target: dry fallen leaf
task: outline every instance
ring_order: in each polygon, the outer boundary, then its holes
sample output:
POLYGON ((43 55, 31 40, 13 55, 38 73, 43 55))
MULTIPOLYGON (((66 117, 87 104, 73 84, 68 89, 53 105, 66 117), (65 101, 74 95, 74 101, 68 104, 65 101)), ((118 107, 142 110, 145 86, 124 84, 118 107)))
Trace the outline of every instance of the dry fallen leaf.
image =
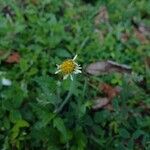
POLYGON ((107 97, 102 98, 100 97, 95 100, 94 99, 94 104, 92 108, 94 109, 92 110, 97 110, 103 108, 107 109, 111 111, 113 110, 113 108, 111 104, 111 102, 115 96, 116 98, 117 94, 118 96, 121 90, 119 87, 113 87, 110 85, 105 83, 101 85, 100 88, 101 90, 107 97))
POLYGON ((96 62, 91 64, 87 66, 85 71, 90 74, 93 75, 100 75, 113 72, 127 73, 131 73, 131 67, 128 66, 123 64, 119 64, 115 62, 111 61, 99 61, 101 62, 96 62))
POLYGON ((107 96, 110 101, 116 96, 120 93, 121 89, 118 87, 113 87, 110 85, 105 83, 101 85, 100 88, 103 93, 107 96))
POLYGON ((104 106, 104 109, 106 109, 110 111, 114 111, 114 109, 112 105, 113 104, 106 104, 108 105, 104 106))
POLYGON ((149 42, 145 35, 137 29, 135 28, 134 27, 134 31, 136 38, 140 41, 142 42, 140 43, 146 44, 150 43, 149 42))
POLYGON ((7 63, 11 63, 9 64, 14 63, 18 63, 20 59, 20 57, 19 53, 15 52, 14 52, 10 55, 9 55, 5 62, 7 63))
POLYGON ((138 21, 137 18, 133 18, 132 23, 134 27, 133 28, 134 33, 136 37, 139 41, 141 41, 142 44, 148 44, 149 42, 148 38, 150 38, 150 27, 147 26, 141 22, 138 21))
POLYGON ((144 23, 140 21, 141 22, 138 21, 136 17, 135 16, 132 20, 132 23, 135 29, 142 33, 144 36, 149 37, 150 37, 150 26, 145 25, 144 23))
POLYGON ((97 14, 94 21, 95 25, 97 26, 101 23, 107 23, 109 19, 109 17, 107 9, 104 5, 103 7, 101 7, 99 12, 97 14))
POLYGON ((107 97, 103 97, 105 98, 99 98, 95 100, 94 101, 94 105, 92 106, 93 110, 101 109, 102 108, 106 106, 110 101, 107 97))
POLYGON ((141 23, 138 27, 138 30, 144 34, 146 36, 150 37, 150 27, 146 26, 145 25, 141 23))

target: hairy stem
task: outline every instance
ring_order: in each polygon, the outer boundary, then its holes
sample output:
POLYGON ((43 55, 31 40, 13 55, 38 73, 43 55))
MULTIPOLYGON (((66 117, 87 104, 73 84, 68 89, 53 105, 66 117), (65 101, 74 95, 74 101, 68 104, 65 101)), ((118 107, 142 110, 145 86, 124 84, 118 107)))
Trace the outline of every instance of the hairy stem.
POLYGON ((73 81, 71 81, 70 88, 68 93, 65 99, 62 103, 54 112, 55 113, 60 113, 69 100, 72 95, 73 81))

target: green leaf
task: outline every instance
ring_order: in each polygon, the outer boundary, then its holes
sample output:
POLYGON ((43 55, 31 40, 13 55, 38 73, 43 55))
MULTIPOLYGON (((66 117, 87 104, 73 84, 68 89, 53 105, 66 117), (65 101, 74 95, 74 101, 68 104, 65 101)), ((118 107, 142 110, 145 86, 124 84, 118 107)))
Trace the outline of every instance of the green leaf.
POLYGON ((36 77, 34 80, 34 82, 35 80, 38 85, 39 87, 40 85, 40 89, 41 88, 43 92, 48 93, 49 93, 56 90, 55 86, 56 88, 56 81, 52 78, 48 76, 43 76, 41 77, 36 77))
POLYGON ((138 138, 145 133, 141 130, 137 130, 133 133, 132 137, 133 139, 137 139, 138 138))
POLYGON ((71 57, 71 55, 67 50, 63 49, 57 49, 55 52, 58 57, 69 58, 71 57))
POLYGON ((22 103, 24 98, 25 98, 26 94, 26 93, 23 92, 20 86, 16 83, 14 83, 11 87, 4 92, 5 97, 2 103, 3 103, 3 107, 7 110, 12 110, 14 108, 18 108, 20 107, 22 103))
POLYGON ((78 145, 76 147, 77 150, 82 150, 86 149, 87 140, 86 136, 81 129, 77 129, 75 132, 75 142, 76 144, 74 145, 78 145))
POLYGON ((37 77, 33 80, 38 84, 39 88, 37 89, 39 94, 38 99, 37 97, 38 102, 44 105, 51 103, 52 104, 56 104, 57 102, 57 98, 54 92, 55 92, 56 88, 56 81, 51 78, 47 76, 42 76, 44 77, 37 77))
POLYGON ((130 138, 130 133, 125 129, 120 129, 119 133, 121 137, 126 138, 130 138))
POLYGON ((10 116, 9 114, 10 121, 14 123, 17 122, 17 121, 22 119, 21 112, 20 114, 19 110, 14 110, 10 111, 10 116))
POLYGON ((35 105, 30 105, 32 106, 32 110, 36 115, 36 116, 40 122, 40 124, 39 122, 40 126, 39 124, 40 128, 44 127, 48 124, 49 124, 52 119, 54 118, 55 114, 51 113, 49 109, 50 108, 46 109, 46 108, 41 106, 40 104, 40 106, 33 104, 35 105))
POLYGON ((19 63, 20 67, 20 68, 22 71, 22 72, 26 71, 29 67, 28 60, 24 58, 22 58, 19 63))
POLYGON ((102 111, 100 112, 96 112, 94 117, 94 121, 97 123, 102 123, 106 122, 109 118, 110 117, 110 113, 107 111, 102 111))
POLYGON ((27 121, 23 120, 19 120, 17 121, 15 126, 19 128, 25 127, 29 127, 29 123, 27 121))
POLYGON ((53 125, 56 129, 57 127, 57 129, 61 134, 61 141, 64 143, 68 142, 68 141, 71 137, 70 138, 71 134, 70 136, 69 133, 66 128, 64 124, 64 122, 60 117, 59 119, 58 117, 53 120, 53 125))
POLYGON ((12 129, 12 137, 13 141, 19 134, 20 130, 20 128, 29 127, 29 123, 27 121, 23 120, 20 120, 16 121, 16 122, 13 128, 12 129))

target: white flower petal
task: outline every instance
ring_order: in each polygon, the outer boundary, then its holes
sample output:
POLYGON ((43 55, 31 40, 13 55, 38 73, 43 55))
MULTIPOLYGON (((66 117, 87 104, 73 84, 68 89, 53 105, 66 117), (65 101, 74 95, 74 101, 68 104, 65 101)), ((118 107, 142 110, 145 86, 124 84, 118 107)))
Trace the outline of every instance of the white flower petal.
POLYGON ((11 80, 4 78, 3 77, 1 83, 2 81, 2 85, 7 86, 11 86, 12 84, 11 80))
POLYGON ((82 72, 80 70, 76 70, 75 69, 74 74, 78 74, 82 72))
POLYGON ((73 59, 74 61, 77 57, 77 54, 76 54, 73 59))
POLYGON ((82 73, 82 71, 81 70, 77 70, 78 73, 82 73))
POLYGON ((60 70, 58 70, 54 73, 57 74, 62 71, 60 70))
MULTIPOLYGON (((73 59, 70 60, 74 63, 75 67, 74 70, 68 70, 69 73, 65 75, 64 76, 63 78, 64 80, 67 79, 68 76, 70 76, 71 80, 73 80, 73 76, 71 75, 75 74, 82 73, 81 69, 83 68, 81 67, 80 66, 79 64, 75 62, 75 60, 77 57, 77 55, 75 55, 73 59)), ((55 64, 57 65, 57 71, 54 73, 56 74, 60 72, 62 72, 62 73, 66 71, 64 70, 62 70, 61 64, 59 65, 55 64)), ((67 64, 67 60, 62 63, 66 63, 66 65, 68 65, 70 64, 67 64)), ((71 65, 70 67, 72 67, 71 65)), ((67 70, 67 67, 66 68, 67 70)))
POLYGON ((64 76, 63 79, 64 80, 68 78, 68 74, 64 76))
POLYGON ((70 75, 71 80, 73 81, 73 77, 74 76, 70 75))
POLYGON ((56 64, 58 70, 60 67, 60 65, 56 64))
POLYGON ((74 72, 74 74, 78 74, 78 72, 74 72))
POLYGON ((82 67, 78 67, 77 65, 76 69, 82 69, 82 67))
POLYGON ((75 62, 73 63, 77 66, 81 66, 75 62))

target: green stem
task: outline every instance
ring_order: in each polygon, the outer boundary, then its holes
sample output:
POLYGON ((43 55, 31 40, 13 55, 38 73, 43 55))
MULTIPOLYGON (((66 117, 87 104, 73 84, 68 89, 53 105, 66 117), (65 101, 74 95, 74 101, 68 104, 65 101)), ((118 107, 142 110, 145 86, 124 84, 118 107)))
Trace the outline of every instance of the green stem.
POLYGON ((62 103, 54 112, 55 113, 60 113, 69 100, 72 95, 73 81, 71 81, 70 88, 68 93, 65 99, 62 103))

